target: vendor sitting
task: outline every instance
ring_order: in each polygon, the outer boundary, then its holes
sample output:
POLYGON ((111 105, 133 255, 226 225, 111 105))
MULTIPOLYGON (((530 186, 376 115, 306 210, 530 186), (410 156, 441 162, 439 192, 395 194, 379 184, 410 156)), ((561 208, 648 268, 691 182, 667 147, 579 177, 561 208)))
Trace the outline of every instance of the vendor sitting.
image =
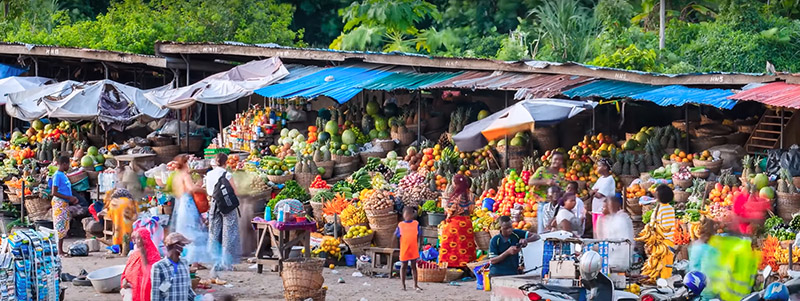
POLYGON ((536 241, 540 238, 538 234, 532 233, 517 229, 513 229, 510 217, 506 216, 499 217, 500 234, 493 237, 490 242, 489 254, 490 258, 490 277, 498 276, 515 275, 520 274, 520 265, 519 252, 530 242, 536 241))

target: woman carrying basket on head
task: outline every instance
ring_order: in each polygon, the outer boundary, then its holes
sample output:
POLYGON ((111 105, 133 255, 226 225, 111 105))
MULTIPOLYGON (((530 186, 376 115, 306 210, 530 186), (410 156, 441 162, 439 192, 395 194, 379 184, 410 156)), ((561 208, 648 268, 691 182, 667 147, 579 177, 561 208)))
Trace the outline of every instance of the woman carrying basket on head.
POLYGON ((474 237, 473 229, 470 217, 474 203, 469 198, 469 188, 470 184, 469 179, 465 176, 457 173, 452 179, 452 192, 446 202, 445 210, 447 214, 447 218, 443 223, 441 238, 441 247, 439 259, 439 263, 446 262, 450 268, 466 267, 467 263, 475 261, 476 257, 476 248, 474 237))

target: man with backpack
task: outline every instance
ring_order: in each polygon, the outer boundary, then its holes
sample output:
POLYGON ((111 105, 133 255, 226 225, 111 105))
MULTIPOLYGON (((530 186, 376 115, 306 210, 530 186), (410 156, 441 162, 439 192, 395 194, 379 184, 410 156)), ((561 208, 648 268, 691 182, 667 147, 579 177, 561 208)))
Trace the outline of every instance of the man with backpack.
POLYGON ((225 169, 228 155, 222 153, 218 153, 213 163, 214 167, 206 174, 205 185, 209 198, 209 209, 208 214, 209 236, 208 252, 213 255, 214 266, 211 271, 212 278, 216 278, 216 272, 223 270, 232 270, 232 266, 238 259, 240 247, 238 223, 239 215, 239 201, 235 192, 232 174, 225 169))

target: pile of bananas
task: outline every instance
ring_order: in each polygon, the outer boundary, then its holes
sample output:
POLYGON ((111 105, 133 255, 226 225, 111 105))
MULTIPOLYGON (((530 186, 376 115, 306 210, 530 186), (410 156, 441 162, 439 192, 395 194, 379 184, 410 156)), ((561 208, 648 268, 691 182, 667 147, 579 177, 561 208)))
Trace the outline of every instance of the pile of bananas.
POLYGON ((689 224, 689 228, 690 240, 694 241, 695 240, 699 239, 701 232, 701 225, 699 221, 695 221, 697 222, 690 222, 689 224))
POLYGON ((344 209, 340 215, 342 226, 351 226, 359 224, 363 224, 368 222, 365 211, 361 207, 356 204, 351 204, 346 208, 344 209))
MULTIPOLYGON (((778 247, 775 250, 773 255, 776 260, 778 264, 788 264, 789 260, 789 249, 787 248, 778 247)), ((792 262, 795 263, 800 262, 800 248, 795 247, 792 251, 792 262)))
POLYGON ((473 213, 472 217, 473 231, 476 232, 484 231, 488 231, 490 227, 494 222, 494 219, 490 213, 487 208, 476 208, 473 213))
POLYGON ((638 241, 644 242, 645 248, 649 256, 642 269, 641 274, 649 276, 649 281, 653 283, 660 277, 661 270, 665 267, 662 261, 663 259, 670 251, 666 242, 663 227, 657 224, 648 223, 635 239, 638 241))
POLYGON ((638 295, 641 293, 641 288, 638 284, 634 283, 632 284, 628 284, 625 290, 625 291, 638 295))

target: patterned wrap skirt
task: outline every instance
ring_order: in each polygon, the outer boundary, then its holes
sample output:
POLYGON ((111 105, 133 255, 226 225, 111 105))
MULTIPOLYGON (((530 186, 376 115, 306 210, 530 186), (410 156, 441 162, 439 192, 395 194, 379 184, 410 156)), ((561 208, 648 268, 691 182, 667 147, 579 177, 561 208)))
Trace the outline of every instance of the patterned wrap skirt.
POLYGON ((58 197, 53 196, 51 200, 52 212, 53 225, 58 235, 58 239, 64 239, 67 235, 69 227, 70 215, 68 209, 69 205, 68 201, 58 197))
POLYGON ((469 216, 453 216, 443 222, 442 230, 440 240, 441 245, 440 249, 439 262, 447 262, 449 268, 467 267, 467 263, 476 261, 476 247, 474 239, 473 227, 469 216))

